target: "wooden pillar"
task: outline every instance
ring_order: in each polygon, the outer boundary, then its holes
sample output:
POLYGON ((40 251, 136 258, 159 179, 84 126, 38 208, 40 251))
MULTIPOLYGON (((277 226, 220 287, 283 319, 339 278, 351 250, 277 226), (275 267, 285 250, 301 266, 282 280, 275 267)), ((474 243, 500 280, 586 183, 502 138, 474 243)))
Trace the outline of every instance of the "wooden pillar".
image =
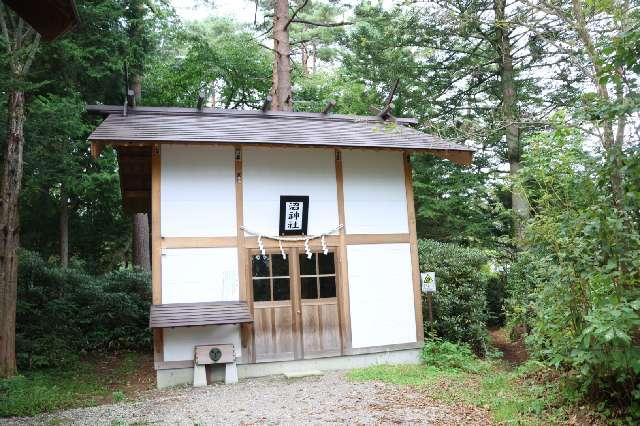
MULTIPOLYGON (((253 316, 253 300, 251 280, 251 269, 247 266, 249 262, 245 241, 245 233, 241 228, 244 219, 243 206, 243 165, 242 158, 243 152, 241 146, 237 145, 235 148, 235 185, 236 207, 237 241, 237 246, 239 289, 240 300, 246 301, 253 316)), ((254 333, 253 323, 246 323, 241 325, 241 344, 243 353, 242 358, 243 362, 255 362, 254 333)))
POLYGON ((301 291, 300 265, 299 262, 299 248, 289 248, 290 288, 291 293, 293 327, 294 345, 294 359, 303 359, 304 355, 303 335, 302 316, 301 291))
POLYGON ((422 311, 422 298, 420 278, 420 270, 418 252, 418 247, 415 210, 412 177, 412 167, 409 153, 403 153, 405 180, 405 184, 408 218, 410 247, 412 271, 412 276, 414 295, 414 304, 416 327, 416 340, 419 344, 424 341, 424 327, 422 311))
POLYGON ((343 355, 349 352, 352 348, 349 293, 347 256, 345 215, 344 204, 344 192, 343 179, 342 154, 341 150, 335 149, 335 167, 337 191, 337 199, 339 223, 343 225, 340 231, 339 239, 338 256, 339 267, 338 270, 338 286, 337 290, 338 302, 338 311, 340 330, 341 345, 342 349, 341 352, 343 355))
MULTIPOLYGON (((162 284, 161 275, 162 269, 161 226, 161 204, 160 200, 161 194, 161 154, 159 145, 152 146, 151 161, 151 228, 152 240, 151 244, 152 288, 152 304, 162 304, 162 284)), ((163 330, 155 328, 154 330, 154 362, 162 362, 164 359, 163 342, 163 330)))

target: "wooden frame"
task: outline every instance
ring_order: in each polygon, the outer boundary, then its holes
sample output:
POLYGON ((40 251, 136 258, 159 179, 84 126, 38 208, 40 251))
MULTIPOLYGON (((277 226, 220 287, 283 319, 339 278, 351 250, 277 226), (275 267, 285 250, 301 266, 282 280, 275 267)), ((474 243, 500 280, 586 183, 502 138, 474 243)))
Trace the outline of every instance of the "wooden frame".
MULTIPOLYGON (((161 243, 161 148, 156 144, 152 149, 151 162, 151 256, 152 278, 152 304, 162 304, 162 260, 161 256, 162 252, 161 243)), ((164 336, 163 329, 153 329, 154 343, 154 362, 164 362, 164 336)))
MULTIPOLYGON (((244 223, 243 194, 243 161, 242 163, 243 152, 241 146, 237 145, 235 148, 234 158, 236 210, 236 220, 237 232, 235 242, 237 247, 239 288, 239 292, 240 300, 246 301, 250 311, 253 315, 253 294, 250 278, 250 269, 247 270, 248 259, 247 252, 245 248, 245 234, 241 227, 244 223)), ((242 352, 242 360, 255 362, 254 333, 253 323, 241 324, 241 345, 244 350, 242 352)), ((214 240, 220 244, 231 244, 233 240, 222 237, 214 240)), ((214 242, 213 238, 206 242, 214 242)), ((193 244, 196 241, 189 241, 193 244)))
POLYGON ((343 225, 340 230, 338 251, 336 252, 338 261, 337 276, 337 283, 338 311, 342 352, 343 356, 351 348, 352 342, 350 315, 349 289, 346 240, 346 234, 347 232, 345 220, 344 195, 343 173, 342 160, 342 151, 339 149, 335 149, 335 167, 337 199, 339 223, 343 225))
MULTIPOLYGON (((251 249, 255 249, 259 247, 256 237, 239 237, 161 237, 161 248, 227 248, 240 247, 240 244, 244 244, 244 248, 251 249)), ((345 245, 375 244, 410 243, 410 233, 399 233, 397 234, 345 234, 345 245)), ((300 248, 304 247, 304 241, 282 241, 283 248, 300 248)), ((340 235, 328 235, 325 238, 328 245, 335 246, 340 246, 340 235)), ((263 246, 266 248, 279 248, 278 241, 263 238, 263 246)), ((312 248, 320 247, 320 240, 311 240, 309 243, 312 248)))
POLYGON ((403 157, 405 180, 405 184, 410 242, 410 247, 412 271, 412 276, 414 296, 414 304, 416 327, 416 342, 421 344, 424 340, 424 327, 422 309, 422 297, 420 277, 420 270, 418 252, 418 248, 415 211, 412 178, 412 170, 410 154, 404 152, 403 157))

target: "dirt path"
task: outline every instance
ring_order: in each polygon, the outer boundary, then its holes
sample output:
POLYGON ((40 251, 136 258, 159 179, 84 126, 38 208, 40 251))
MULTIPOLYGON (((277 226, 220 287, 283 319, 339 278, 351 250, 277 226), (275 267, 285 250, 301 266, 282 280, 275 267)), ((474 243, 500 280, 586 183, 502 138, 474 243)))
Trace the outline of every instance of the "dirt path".
POLYGON ((342 372, 330 372, 323 376, 289 380, 281 376, 244 380, 235 385, 215 385, 204 388, 187 388, 148 392, 139 401, 64 411, 30 418, 0 419, 0 424, 24 425, 29 424, 95 425, 148 424, 212 425, 217 424, 420 424, 448 425, 452 424, 485 425, 490 423, 488 414, 480 409, 467 406, 447 406, 414 389, 373 382, 349 382, 342 372))
POLYGON ((503 354, 502 359, 512 365, 518 365, 524 363, 529 357, 522 341, 518 341, 512 342, 505 333, 505 329, 491 329, 489 332, 492 345, 498 348, 503 354))

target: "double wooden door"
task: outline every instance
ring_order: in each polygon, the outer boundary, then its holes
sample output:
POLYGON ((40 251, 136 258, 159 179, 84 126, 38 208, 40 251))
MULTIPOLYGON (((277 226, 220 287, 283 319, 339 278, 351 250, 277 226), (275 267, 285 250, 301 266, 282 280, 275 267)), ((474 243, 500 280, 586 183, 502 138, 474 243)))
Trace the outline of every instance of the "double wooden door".
POLYGON ((256 362, 311 358, 341 355, 341 343, 338 310, 336 262, 334 253, 313 252, 311 258, 299 248, 288 248, 285 259, 280 251, 264 254, 254 253, 250 256, 254 307, 254 338, 256 362))

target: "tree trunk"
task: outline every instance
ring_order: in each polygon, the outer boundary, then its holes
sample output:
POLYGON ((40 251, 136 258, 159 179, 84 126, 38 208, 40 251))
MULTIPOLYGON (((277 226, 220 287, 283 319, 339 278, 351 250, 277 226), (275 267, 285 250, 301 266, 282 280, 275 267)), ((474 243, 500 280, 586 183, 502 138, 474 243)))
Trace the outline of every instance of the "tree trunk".
POLYGON ((317 48, 315 43, 313 43, 312 46, 312 51, 311 55, 312 59, 312 73, 315 74, 317 70, 317 48))
POLYGON ((292 111, 292 93, 290 71, 290 43, 288 29, 286 26, 289 19, 288 10, 288 0, 276 0, 275 4, 274 23, 273 28, 275 59, 274 66, 272 97, 272 110, 287 111, 292 111))
POLYGON ((302 62, 302 66, 303 74, 305 77, 309 76, 309 68, 308 64, 309 58, 309 54, 306 46, 303 42, 301 45, 302 62))
MULTIPOLYGON (((150 252, 150 239, 148 215, 145 213, 135 213, 132 218, 132 262, 134 266, 137 266, 146 271, 151 271, 150 252)), ((132 3, 132 23, 130 33, 131 39, 135 44, 141 36, 143 31, 142 24, 142 20, 144 16, 144 4, 141 0, 132 3)), ((134 93, 134 107, 141 104, 141 99, 143 63, 140 62, 133 65, 131 80, 131 88, 134 93)))
MULTIPOLYGON (((613 125, 612 120, 606 118, 602 120, 602 134, 601 138, 603 147, 605 149, 606 159, 610 169, 609 178, 613 199, 613 205, 619 212, 623 212, 624 208, 623 163, 622 159, 625 122, 624 116, 620 116, 618 124, 617 137, 614 136, 613 125)), ((609 102, 610 98, 606 83, 600 80, 602 73, 602 61, 596 49, 585 20, 582 2, 578 0, 572 0, 572 8, 574 15, 574 23, 576 31, 584 46, 593 68, 592 80, 596 86, 598 95, 606 106, 609 102)), ((622 93, 618 87, 618 102, 622 101, 622 93)))
POLYGON ((149 237, 149 232, 148 215, 145 213, 137 213, 133 215, 133 264, 141 268, 146 271, 150 271, 151 267, 150 262, 149 237))
MULTIPOLYGON (((146 271, 151 271, 150 252, 150 240, 148 216, 146 213, 135 213, 132 219, 132 262, 134 266, 137 266, 146 271)), ((137 104, 141 102, 141 77, 137 74, 133 74, 131 78, 132 84, 132 89, 134 92, 134 102, 137 104)))
POLYGON ((134 105, 131 105, 134 107, 139 104, 140 104, 141 100, 141 96, 142 78, 139 74, 135 73, 131 76, 131 89, 133 90, 134 94, 134 105))
POLYGON ((67 196, 62 186, 61 190, 60 199, 59 226, 59 253, 61 266, 65 268, 68 267, 69 257, 69 208, 67 196))
POLYGON ((23 171, 22 164, 24 137, 23 128, 25 119, 24 104, 24 92, 17 90, 10 90, 8 98, 8 134, 4 156, 4 164, 0 200, 0 370, 0 377, 10 377, 16 374, 15 341, 15 331, 18 263, 17 250, 19 246, 19 196, 23 171))
MULTIPOLYGON (((516 91, 510 35, 505 17, 506 0, 495 0, 494 5, 496 28, 496 43, 497 51, 500 57, 499 68, 502 93, 502 112, 507 148, 507 155, 509 163, 511 179, 513 183, 521 167, 520 162, 521 153, 519 121, 517 106, 516 91)), ((511 193, 512 209, 514 220, 514 235, 518 244, 523 241, 526 223, 529 217, 530 206, 525 194, 512 184, 511 193)))

